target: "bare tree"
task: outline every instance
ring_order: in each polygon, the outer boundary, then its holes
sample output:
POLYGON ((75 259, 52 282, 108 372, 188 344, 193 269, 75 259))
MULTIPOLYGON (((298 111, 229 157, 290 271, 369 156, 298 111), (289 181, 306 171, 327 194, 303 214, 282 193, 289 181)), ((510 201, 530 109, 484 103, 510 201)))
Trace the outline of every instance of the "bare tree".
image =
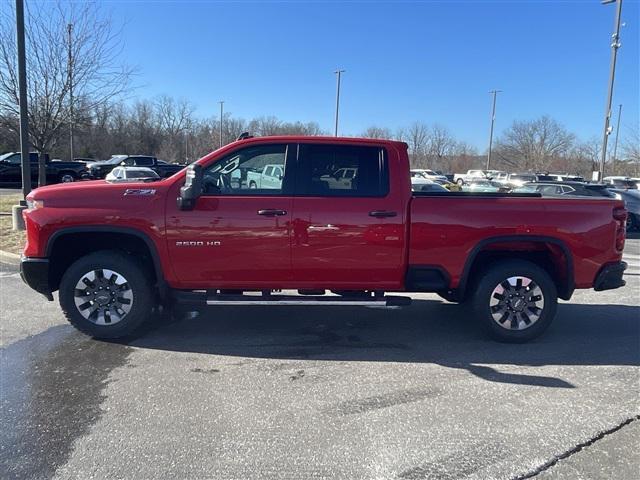
POLYGON ((412 168, 423 168, 427 166, 426 159, 426 155, 429 137, 429 130, 428 126, 420 122, 415 122, 407 128, 399 131, 398 135, 400 139, 408 144, 408 149, 412 168))
POLYGON ((370 126, 360 135, 365 138, 386 139, 390 139, 393 137, 390 130, 388 128, 384 127, 370 126))
POLYGON ((622 144, 623 162, 619 162, 624 172, 634 177, 640 177, 640 129, 638 124, 627 127, 626 134, 622 144))
POLYGON ((547 170, 557 158, 565 156, 573 146, 576 137, 556 121, 548 116, 544 116, 532 121, 515 121, 502 135, 496 143, 496 150, 498 155, 505 163, 517 165, 521 170, 547 170))
MULTIPOLYGON (((118 62, 120 48, 119 35, 108 16, 101 12, 97 3, 59 3, 41 4, 27 10, 26 31, 27 70, 30 142, 38 152, 49 152, 68 130, 71 121, 69 95, 72 88, 77 104, 77 120, 86 120, 91 111, 106 104, 129 88, 132 69, 118 62), (70 43, 67 31, 68 24, 73 25, 70 43)), ((3 8, 0 14, 0 105, 2 126, 15 132, 16 124, 3 119, 17 117, 19 110, 14 14, 11 8, 3 8)))
POLYGON ((455 140, 447 128, 435 123, 429 130, 427 154, 430 164, 429 166, 433 168, 441 168, 445 167, 443 160, 446 156, 450 155, 456 144, 455 140))

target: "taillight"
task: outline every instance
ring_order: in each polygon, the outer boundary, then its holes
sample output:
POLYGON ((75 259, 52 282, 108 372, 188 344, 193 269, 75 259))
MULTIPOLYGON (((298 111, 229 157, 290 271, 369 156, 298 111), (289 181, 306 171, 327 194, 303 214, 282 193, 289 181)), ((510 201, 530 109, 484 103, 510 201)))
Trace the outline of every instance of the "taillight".
POLYGON ((616 207, 613 211, 613 217, 616 221, 617 225, 615 246, 617 251, 621 252, 624 248, 626 233, 626 222, 628 215, 627 210, 623 207, 616 207))

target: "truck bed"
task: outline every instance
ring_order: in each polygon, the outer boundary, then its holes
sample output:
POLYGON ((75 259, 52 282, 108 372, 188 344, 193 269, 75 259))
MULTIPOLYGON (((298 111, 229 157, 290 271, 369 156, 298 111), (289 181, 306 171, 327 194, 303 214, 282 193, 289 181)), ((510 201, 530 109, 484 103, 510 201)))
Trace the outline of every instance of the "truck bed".
POLYGON ((623 207, 622 202, 606 198, 592 197, 541 197, 537 194, 467 193, 460 192, 442 193, 423 193, 417 192, 412 195, 410 207, 409 265, 423 265, 439 267, 449 276, 453 287, 458 286, 466 265, 480 250, 487 248, 515 248, 510 243, 518 242, 517 249, 536 251, 539 247, 539 242, 545 243, 559 255, 566 256, 566 265, 575 273, 575 288, 590 288, 600 267, 606 263, 620 261, 622 253, 615 250, 615 221, 612 215, 613 209, 623 207))

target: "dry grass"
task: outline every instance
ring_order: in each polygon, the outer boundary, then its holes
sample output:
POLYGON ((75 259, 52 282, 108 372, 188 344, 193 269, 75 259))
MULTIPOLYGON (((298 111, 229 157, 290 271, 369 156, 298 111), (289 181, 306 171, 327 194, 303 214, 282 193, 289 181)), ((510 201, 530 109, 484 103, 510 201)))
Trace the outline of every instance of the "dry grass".
POLYGON ((26 232, 24 231, 16 231, 12 230, 12 221, 11 216, 4 216, 0 216, 0 250, 12 253, 19 254, 21 253, 24 247, 26 232))
POLYGON ((11 213, 11 209, 13 205, 17 205, 22 198, 22 196, 18 194, 12 194, 10 195, 0 195, 0 212, 5 213, 11 213))
MULTIPOLYGON (((25 241, 25 231, 12 231, 12 220, 11 215, 0 215, 0 250, 17 254, 21 254, 25 241)), ((22 197, 19 195, 0 195, 0 213, 11 213, 12 206, 17 204, 22 197)))

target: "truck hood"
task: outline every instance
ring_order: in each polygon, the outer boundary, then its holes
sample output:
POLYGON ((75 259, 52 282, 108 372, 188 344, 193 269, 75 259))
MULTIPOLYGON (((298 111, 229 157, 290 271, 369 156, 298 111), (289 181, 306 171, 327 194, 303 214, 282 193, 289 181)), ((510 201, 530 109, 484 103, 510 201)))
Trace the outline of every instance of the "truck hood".
POLYGON ((58 184, 37 188, 30 193, 27 198, 44 201, 45 208, 52 207, 64 208, 68 207, 101 208, 112 206, 124 197, 155 197, 162 196, 168 187, 168 183, 161 180, 156 182, 141 182, 111 183, 104 180, 93 180, 58 184))

